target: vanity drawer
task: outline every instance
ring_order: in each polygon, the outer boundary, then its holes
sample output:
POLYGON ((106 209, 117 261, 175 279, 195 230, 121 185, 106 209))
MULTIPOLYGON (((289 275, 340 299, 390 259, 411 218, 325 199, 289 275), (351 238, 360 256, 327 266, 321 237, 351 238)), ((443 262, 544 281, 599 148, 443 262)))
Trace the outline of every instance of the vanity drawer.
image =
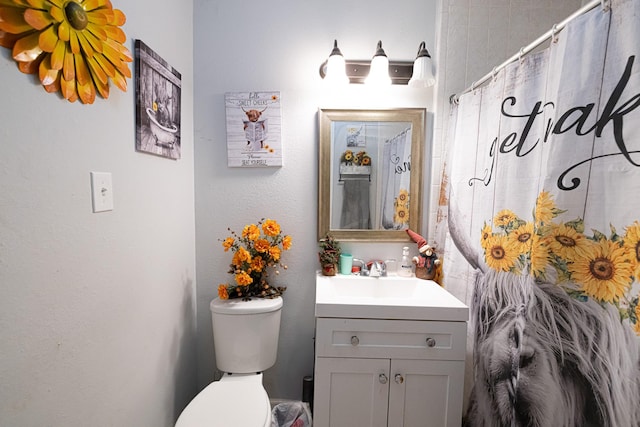
POLYGON ((418 321, 365 319, 316 318, 316 356, 322 357, 399 358, 411 359, 464 360, 466 351, 466 322, 418 321))

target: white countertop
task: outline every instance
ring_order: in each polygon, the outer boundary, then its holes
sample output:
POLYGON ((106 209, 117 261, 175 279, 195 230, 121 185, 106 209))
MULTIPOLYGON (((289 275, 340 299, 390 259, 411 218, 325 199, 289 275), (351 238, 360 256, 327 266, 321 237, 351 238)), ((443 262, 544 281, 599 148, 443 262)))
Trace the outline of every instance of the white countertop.
POLYGON ((364 318, 412 320, 468 321, 468 307, 463 303, 435 282, 414 277, 409 278, 394 276, 376 278, 351 275, 324 276, 318 271, 316 277, 316 294, 315 317, 364 318))

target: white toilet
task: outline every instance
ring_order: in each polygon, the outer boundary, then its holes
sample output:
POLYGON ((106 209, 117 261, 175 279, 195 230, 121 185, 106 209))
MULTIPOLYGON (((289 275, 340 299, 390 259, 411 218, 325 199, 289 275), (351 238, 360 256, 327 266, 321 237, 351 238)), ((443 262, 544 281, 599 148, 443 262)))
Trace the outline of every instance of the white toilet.
POLYGON ((224 373, 221 379, 210 384, 197 395, 182 412, 176 423, 176 427, 228 426, 239 427, 271 427, 271 408, 268 396, 262 384, 262 372, 274 365, 276 360, 281 313, 283 302, 281 296, 273 299, 254 298, 250 301, 235 299, 222 301, 217 298, 212 301, 210 305, 212 316, 214 344, 217 368, 224 373))

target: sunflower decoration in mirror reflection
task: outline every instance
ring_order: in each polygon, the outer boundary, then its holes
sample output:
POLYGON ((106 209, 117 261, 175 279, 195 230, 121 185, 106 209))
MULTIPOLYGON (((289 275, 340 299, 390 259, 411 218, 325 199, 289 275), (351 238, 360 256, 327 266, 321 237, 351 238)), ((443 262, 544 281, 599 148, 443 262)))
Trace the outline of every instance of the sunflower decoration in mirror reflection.
POLYGON ((51 93, 60 92, 64 98, 71 102, 78 100, 86 104, 93 104, 97 93, 105 99, 109 97, 109 79, 122 91, 127 91, 127 78, 132 78, 128 63, 134 61, 131 53, 123 44, 127 38, 121 27, 127 20, 123 12, 113 8, 110 0, 0 0, 0 46, 10 49, 20 71, 27 74, 37 74, 45 90, 51 93))
POLYGON ((403 226, 407 225, 409 221, 409 211, 410 197, 409 193, 406 189, 402 188, 399 191, 397 196, 394 201, 394 206, 395 210, 394 213, 393 220, 396 225, 403 226))
POLYGON ((346 150, 341 156, 340 161, 348 165, 365 166, 371 166, 371 157, 364 151, 360 151, 357 153, 355 153, 351 150, 346 150))

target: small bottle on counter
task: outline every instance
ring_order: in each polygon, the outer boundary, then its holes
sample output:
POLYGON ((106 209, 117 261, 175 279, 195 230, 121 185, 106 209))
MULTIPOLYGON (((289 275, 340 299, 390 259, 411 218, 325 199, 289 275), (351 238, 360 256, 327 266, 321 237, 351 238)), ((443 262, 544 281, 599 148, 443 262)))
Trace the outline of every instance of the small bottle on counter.
POLYGON ((403 277, 411 277, 413 273, 412 270, 412 265, 411 261, 409 257, 409 247, 403 247, 403 251, 401 260, 400 267, 397 274, 403 277))

